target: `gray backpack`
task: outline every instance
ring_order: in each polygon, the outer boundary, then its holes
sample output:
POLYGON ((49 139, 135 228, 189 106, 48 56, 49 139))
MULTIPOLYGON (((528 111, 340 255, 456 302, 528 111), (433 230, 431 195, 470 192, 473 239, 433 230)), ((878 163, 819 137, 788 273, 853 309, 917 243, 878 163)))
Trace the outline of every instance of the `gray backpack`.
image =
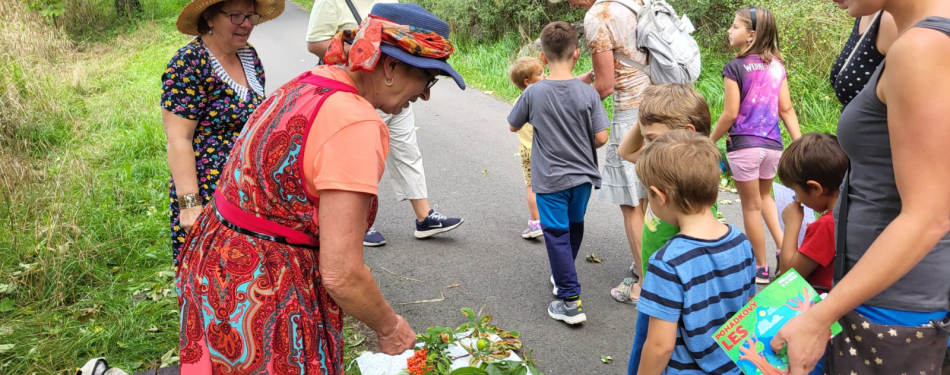
POLYGON ((594 4, 611 1, 622 4, 634 12, 638 19, 637 26, 637 44, 639 49, 648 54, 648 65, 645 66, 623 55, 615 54, 616 58, 626 65, 633 66, 643 71, 651 78, 651 82, 655 85, 671 83, 691 84, 698 79, 701 69, 701 61, 699 47, 691 34, 695 29, 687 16, 677 17, 676 12, 665 0, 645 0, 642 7, 632 0, 599 0, 594 4))

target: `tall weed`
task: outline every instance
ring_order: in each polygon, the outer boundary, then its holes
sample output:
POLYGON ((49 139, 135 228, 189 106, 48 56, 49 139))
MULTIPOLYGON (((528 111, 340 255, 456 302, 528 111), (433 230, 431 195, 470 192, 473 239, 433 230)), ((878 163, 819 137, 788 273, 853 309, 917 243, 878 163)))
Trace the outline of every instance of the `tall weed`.
MULTIPOLYGON (((157 107, 160 88, 158 78, 167 60, 187 39, 175 33, 172 18, 157 23, 143 18, 110 23, 112 28, 89 32, 87 40, 77 42, 69 32, 71 21, 65 15, 55 24, 26 8, 22 1, 0 3, 0 143, 0 373, 69 373, 91 357, 107 355, 111 362, 129 370, 153 368, 172 362, 177 345, 177 313, 167 235, 167 171, 164 154, 164 137, 157 107), (88 42, 93 38, 109 38, 109 44, 88 42)), ((182 2, 143 1, 144 8, 171 12, 168 4, 182 2)), ((112 17, 110 8, 90 8, 88 22, 96 21, 95 14, 112 17)), ((105 5, 112 2, 100 0, 76 6, 105 5)))

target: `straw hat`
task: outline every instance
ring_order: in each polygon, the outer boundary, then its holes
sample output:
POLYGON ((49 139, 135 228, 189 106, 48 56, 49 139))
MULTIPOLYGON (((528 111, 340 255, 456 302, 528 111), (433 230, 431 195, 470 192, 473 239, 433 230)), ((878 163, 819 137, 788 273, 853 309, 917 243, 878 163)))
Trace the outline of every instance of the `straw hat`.
MULTIPOLYGON (((201 19, 201 13, 210 6, 227 0, 193 0, 186 5, 179 15, 176 24, 178 31, 187 35, 199 35, 198 28, 198 23, 201 19)), ((253 0, 255 4, 255 12, 262 16, 260 23, 276 18, 282 13, 285 7, 285 0, 253 0)))

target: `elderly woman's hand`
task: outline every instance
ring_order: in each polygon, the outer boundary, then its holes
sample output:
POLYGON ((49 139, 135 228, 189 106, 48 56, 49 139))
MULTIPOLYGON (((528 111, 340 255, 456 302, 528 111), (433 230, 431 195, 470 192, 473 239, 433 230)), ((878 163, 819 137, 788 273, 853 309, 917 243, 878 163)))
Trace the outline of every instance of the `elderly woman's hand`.
POLYGON ((196 220, 203 210, 203 207, 200 206, 181 210, 179 217, 181 227, 188 233, 196 220))
POLYGON ((400 354, 414 347, 416 342, 416 334, 402 316, 397 315, 397 322, 391 332, 385 334, 377 331, 378 337, 378 345, 382 353, 390 355, 395 355, 400 354))

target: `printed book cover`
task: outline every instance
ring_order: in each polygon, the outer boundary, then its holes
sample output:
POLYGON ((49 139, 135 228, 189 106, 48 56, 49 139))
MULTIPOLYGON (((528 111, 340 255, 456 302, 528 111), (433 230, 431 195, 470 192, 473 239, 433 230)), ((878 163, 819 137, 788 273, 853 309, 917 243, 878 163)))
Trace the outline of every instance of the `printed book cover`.
MULTIPOLYGON (((821 299, 818 293, 793 269, 777 279, 758 294, 714 334, 714 338, 746 375, 770 374, 785 374, 788 367, 788 360, 784 349, 778 354, 771 349, 771 341, 785 323, 804 312, 821 299)), ((831 328, 832 336, 841 332, 841 327, 836 321, 831 328)))

